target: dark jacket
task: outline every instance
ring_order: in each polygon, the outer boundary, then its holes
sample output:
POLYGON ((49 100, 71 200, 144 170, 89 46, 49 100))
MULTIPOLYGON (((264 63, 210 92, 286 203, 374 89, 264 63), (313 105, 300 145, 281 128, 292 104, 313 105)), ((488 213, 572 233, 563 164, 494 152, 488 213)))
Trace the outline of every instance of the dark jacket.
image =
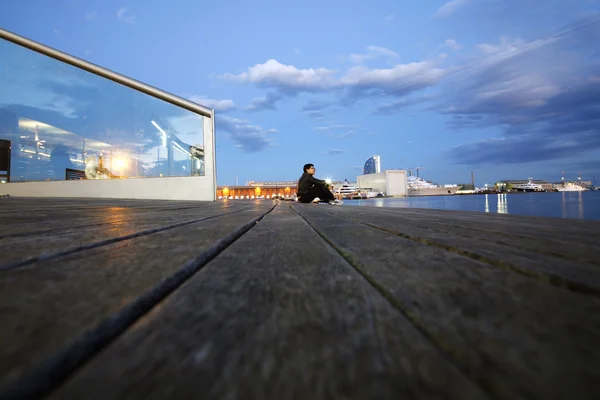
POLYGON ((326 181, 315 178, 311 175, 305 172, 304 172, 300 178, 299 177, 297 192, 298 196, 308 192, 313 186, 318 185, 322 185, 322 186, 326 185, 326 181))

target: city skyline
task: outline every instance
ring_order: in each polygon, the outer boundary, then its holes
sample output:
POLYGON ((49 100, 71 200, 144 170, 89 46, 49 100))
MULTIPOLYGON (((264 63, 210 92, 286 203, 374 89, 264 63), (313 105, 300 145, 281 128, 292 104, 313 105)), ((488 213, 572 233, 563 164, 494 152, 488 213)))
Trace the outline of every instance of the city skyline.
POLYGON ((600 175, 600 136, 597 113, 600 104, 600 55, 595 42, 600 32, 600 2, 591 0, 545 2, 477 0, 430 1, 408 6, 385 1, 348 7, 338 0, 323 4, 312 1, 290 6, 267 0, 254 5, 239 2, 204 7, 194 2, 180 2, 177 10, 162 2, 60 0, 45 2, 25 1, 4 6, 0 26, 60 50, 88 60, 215 109, 216 117, 218 185, 254 180, 267 181, 298 179, 303 163, 315 163, 318 176, 353 180, 362 172, 364 161, 373 154, 381 155, 381 169, 420 168, 425 179, 442 183, 469 182, 472 169, 478 183, 533 177, 546 180, 577 179, 579 172, 586 181, 600 175))

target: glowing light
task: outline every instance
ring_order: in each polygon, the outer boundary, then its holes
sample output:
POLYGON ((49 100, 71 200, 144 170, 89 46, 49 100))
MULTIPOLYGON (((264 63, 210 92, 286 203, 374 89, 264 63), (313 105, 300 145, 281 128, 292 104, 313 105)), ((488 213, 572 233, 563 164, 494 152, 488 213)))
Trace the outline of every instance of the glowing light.
POLYGON ((116 158, 113 160, 114 166, 115 168, 120 169, 124 168, 126 165, 126 160, 122 158, 118 157, 120 158, 116 158))

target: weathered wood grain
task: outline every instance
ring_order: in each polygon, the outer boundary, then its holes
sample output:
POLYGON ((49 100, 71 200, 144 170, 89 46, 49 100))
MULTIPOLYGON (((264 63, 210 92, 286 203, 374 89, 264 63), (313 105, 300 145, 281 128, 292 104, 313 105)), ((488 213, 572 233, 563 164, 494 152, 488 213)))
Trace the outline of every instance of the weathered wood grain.
POLYGON ((167 279, 184 265, 193 261, 218 241, 236 229, 268 211, 271 205, 265 204, 246 211, 230 214, 173 229, 131 239, 35 264, 15 270, 0 273, 0 342, 11 346, 0 346, 0 375, 2 384, 19 379, 47 358, 69 345, 85 332, 93 329, 141 295, 167 279))
MULTIPOLYGON (((82 246, 88 246, 100 242, 129 236, 159 229, 167 229, 172 226, 205 218, 212 217, 229 212, 234 212, 249 208, 248 204, 246 207, 240 206, 226 210, 216 207, 209 207, 162 212, 146 213, 130 215, 126 212, 105 210, 106 214, 104 218, 105 223, 68 229, 52 230, 48 232, 35 233, 3 238, 0 242, 0 251, 1 257, 0 270, 12 268, 16 265, 20 265, 27 260, 34 261, 39 257, 43 258, 50 254, 67 252, 82 246)), ((79 225, 81 222, 71 220, 74 225, 79 225)))
POLYGON ((101 399, 139 398, 150 399, 179 398, 234 399, 470 399, 487 397, 469 381, 396 310, 302 220, 286 206, 281 205, 260 223, 212 261, 173 296, 77 373, 50 398, 55 400, 76 398, 101 399))
MULTIPOLYGON (((500 227, 505 232, 520 232, 526 235, 532 226, 536 226, 536 234, 571 234, 578 238, 586 238, 588 234, 594 237, 600 237, 600 221, 525 216, 508 214, 486 213, 467 211, 443 210, 408 208, 387 207, 385 209, 387 213, 400 213, 418 219, 425 218, 429 219, 444 220, 455 223, 462 223, 469 226, 475 225, 479 226, 488 225, 500 227)), ((367 206, 366 209, 377 209, 382 210, 382 207, 371 207, 367 206)))
MULTIPOLYGON (((352 221, 340 208, 293 205, 294 209, 299 213, 351 262, 385 293, 419 325, 426 331, 468 372, 470 376, 497 396, 504 399, 563 399, 567 398, 592 399, 600 397, 600 348, 597 344, 600 337, 600 299, 560 288, 543 281, 502 269, 432 246, 421 243, 352 221)), ((375 224, 394 220, 383 209, 378 218, 373 214, 361 217, 375 224)))
MULTIPOLYGON (((358 210, 354 212, 345 209, 337 212, 345 217, 384 229, 401 236, 433 246, 436 246, 486 262, 499 267, 512 269, 516 271, 537 276, 561 286, 565 286, 580 291, 600 294, 600 267, 585 261, 589 257, 593 257, 599 245, 590 246, 580 245, 578 253, 571 253, 571 257, 558 257, 555 254, 557 248, 540 240, 537 245, 537 252, 520 245, 514 245, 510 238, 510 233, 504 234, 506 241, 494 240, 480 240, 486 236, 475 231, 472 235, 459 234, 457 230, 449 229, 433 222, 428 225, 420 225, 411 220, 407 220, 396 213, 387 213, 376 210, 358 210)), ((555 241, 561 242, 563 237, 569 237, 567 233, 557 232, 554 236, 555 241)), ((530 234, 534 235, 538 228, 533 221, 530 227, 530 234)))

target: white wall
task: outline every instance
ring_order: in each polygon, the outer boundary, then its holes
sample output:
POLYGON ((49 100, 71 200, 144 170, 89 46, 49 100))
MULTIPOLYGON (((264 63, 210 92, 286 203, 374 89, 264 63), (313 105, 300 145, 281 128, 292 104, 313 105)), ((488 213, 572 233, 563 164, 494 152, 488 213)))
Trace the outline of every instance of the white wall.
POLYGON ((384 192, 388 196, 407 196, 407 175, 405 170, 387 170, 377 174, 370 174, 357 176, 357 183, 360 188, 370 188, 384 192))
POLYGON ((17 197, 45 197, 112 198, 137 199, 186 200, 215 201, 216 189, 213 183, 214 176, 191 177, 175 177, 127 179, 85 180, 35 182, 20 182, 0 184, 0 195, 8 194, 17 197))
POLYGON ((405 170, 385 170, 386 180, 386 196, 407 196, 407 175, 405 170))

